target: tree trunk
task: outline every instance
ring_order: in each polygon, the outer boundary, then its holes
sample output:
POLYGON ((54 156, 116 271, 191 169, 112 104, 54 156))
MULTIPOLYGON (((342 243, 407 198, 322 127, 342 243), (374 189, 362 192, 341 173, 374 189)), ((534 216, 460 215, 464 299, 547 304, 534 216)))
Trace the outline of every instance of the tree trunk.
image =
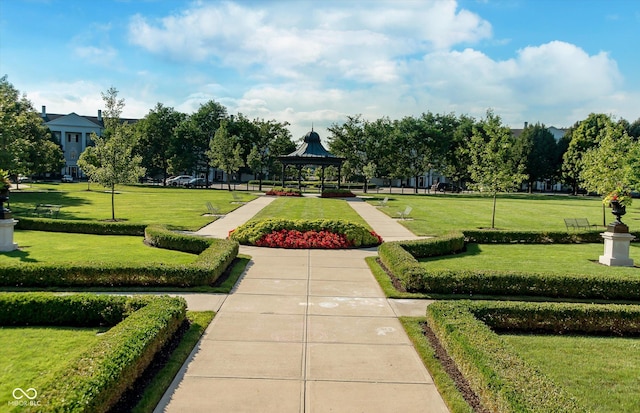
POLYGON ((496 208, 497 192, 494 192, 493 197, 493 205, 492 218, 491 229, 494 229, 495 227, 495 218, 496 208))
POLYGON ((112 184, 111 191, 111 201, 112 217, 112 221, 115 221, 115 184, 112 184))

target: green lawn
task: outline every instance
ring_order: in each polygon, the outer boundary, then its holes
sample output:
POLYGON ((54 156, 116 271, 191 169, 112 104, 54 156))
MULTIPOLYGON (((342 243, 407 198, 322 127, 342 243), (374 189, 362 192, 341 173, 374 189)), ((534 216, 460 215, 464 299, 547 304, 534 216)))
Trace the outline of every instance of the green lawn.
MULTIPOLYGON (((207 212, 206 202, 210 202, 224 214, 229 212, 242 205, 235 202, 231 192, 224 190, 203 189, 167 188, 155 186, 118 186, 115 198, 115 213, 116 219, 128 222, 146 224, 158 223, 189 230, 197 230, 217 218, 203 215, 207 212)), ((94 183, 88 192, 86 183, 74 183, 72 184, 31 184, 30 188, 10 192, 10 206, 13 213, 19 219, 19 215, 30 216, 37 203, 61 205, 58 219, 87 220, 111 220, 111 193, 94 183)), ((252 200, 256 196, 246 192, 238 191, 234 193, 244 201, 252 200)))
POLYGON ((42 377, 48 375, 64 366, 67 361, 75 357, 100 339, 99 332, 104 330, 96 328, 40 327, 14 327, 0 326, 0 406, 7 406, 7 402, 14 401, 12 393, 14 388, 28 389, 34 387, 38 394, 45 393, 47 389, 37 387, 37 381, 42 377))
MULTIPOLYGON (((635 274, 640 276, 640 268, 630 267, 611 267, 602 265, 598 263, 599 256, 604 253, 603 244, 561 244, 547 245, 533 244, 525 245, 517 244, 513 245, 497 244, 467 244, 467 251, 458 254, 426 258, 420 258, 420 262, 431 270, 445 269, 450 270, 484 269, 489 270, 512 271, 530 271, 550 273, 596 274, 635 274)), ((632 244, 630 248, 630 257, 640 266, 640 245, 632 244)))
MULTIPOLYGON (((398 195, 394 194, 389 196, 388 206, 379 209, 391 216, 409 206, 413 207, 410 220, 400 222, 417 235, 424 236, 433 235, 437 236, 453 230, 491 228, 492 198, 474 194, 434 195, 398 195)), ((495 228, 500 229, 531 231, 565 231, 564 218, 587 218, 591 224, 597 224, 603 230, 603 205, 599 197, 553 196, 518 194, 499 195, 496 206, 496 217, 495 228)), ((622 220, 632 228, 640 229, 640 200, 636 200, 622 220)), ((612 222, 614 218, 609 209, 604 208, 604 223, 612 222)), ((370 200, 372 204, 377 205, 378 200, 370 200)), ((377 194, 379 200, 385 194, 377 194)))
POLYGON ((575 336, 504 335, 503 338, 515 348, 526 359, 539 366, 541 371, 576 397, 593 412, 634 413, 639 411, 640 403, 640 338, 591 337, 575 336))
POLYGON ((197 259, 196 255, 182 252, 150 247, 143 243, 143 237, 94 235, 20 230, 14 232, 14 242, 18 243, 19 249, 14 251, 0 253, 0 266, 7 265, 16 265, 26 262, 43 262, 49 264, 72 262, 78 264, 100 262, 130 264, 143 264, 162 263, 175 265, 192 263, 197 259))
POLYGON ((256 215, 252 220, 262 220, 271 218, 304 219, 310 220, 317 219, 341 220, 361 224, 370 229, 370 227, 356 211, 348 205, 348 202, 342 199, 326 198, 300 197, 279 197, 256 215))

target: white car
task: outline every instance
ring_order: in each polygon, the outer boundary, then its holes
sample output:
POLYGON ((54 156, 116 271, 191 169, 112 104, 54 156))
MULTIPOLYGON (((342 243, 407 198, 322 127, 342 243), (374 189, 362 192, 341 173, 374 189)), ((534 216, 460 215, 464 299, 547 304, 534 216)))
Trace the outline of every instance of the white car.
POLYGON ((63 175, 61 181, 62 182, 73 182, 74 180, 72 176, 70 175, 63 175))
POLYGON ((167 180, 167 185, 174 186, 186 186, 193 178, 194 180, 193 176, 185 175, 181 175, 167 180))

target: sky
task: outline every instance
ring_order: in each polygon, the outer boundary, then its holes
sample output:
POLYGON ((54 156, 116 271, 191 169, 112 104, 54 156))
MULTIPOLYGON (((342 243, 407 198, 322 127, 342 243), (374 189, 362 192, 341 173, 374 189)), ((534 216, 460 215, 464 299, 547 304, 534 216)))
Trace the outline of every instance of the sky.
POLYGON ((347 117, 359 114, 371 121, 385 116, 395 120, 428 112, 464 114, 481 119, 491 108, 506 125, 519 129, 526 122, 566 128, 594 113, 604 113, 631 121, 640 118, 640 1, 632 0, 367 0, 318 1, 58 0, 0 0, 0 75, 28 97, 38 112, 44 104, 48 113, 91 115, 104 108, 101 93, 114 86, 125 101, 122 118, 142 118, 159 103, 190 115, 210 99, 225 105, 229 113, 289 123, 295 140, 313 128, 326 140, 329 125, 343 123, 347 117))

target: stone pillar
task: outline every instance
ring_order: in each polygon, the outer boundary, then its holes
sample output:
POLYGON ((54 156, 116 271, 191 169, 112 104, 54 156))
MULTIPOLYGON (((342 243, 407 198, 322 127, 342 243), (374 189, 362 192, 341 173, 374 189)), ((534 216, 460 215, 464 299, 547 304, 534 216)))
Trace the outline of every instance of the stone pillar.
POLYGON ((604 255, 599 256, 599 263, 609 266, 625 266, 629 267, 634 266, 634 262, 629 256, 630 242, 636 237, 633 235, 628 233, 628 227, 624 224, 618 222, 610 225, 607 227, 607 231, 601 234, 604 240, 604 255))
POLYGON ((19 246, 13 242, 14 227, 18 221, 11 219, 0 219, 0 251, 4 252, 16 250, 19 246))

